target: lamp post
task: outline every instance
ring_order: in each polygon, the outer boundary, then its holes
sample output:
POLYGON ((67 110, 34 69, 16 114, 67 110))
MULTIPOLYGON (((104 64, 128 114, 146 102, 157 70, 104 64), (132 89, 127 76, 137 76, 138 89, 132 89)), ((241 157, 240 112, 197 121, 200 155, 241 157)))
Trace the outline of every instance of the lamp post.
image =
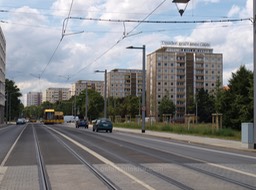
POLYGON ((143 80, 142 93, 142 133, 145 133, 145 113, 146 109, 145 102, 145 77, 146 79, 145 72, 145 59, 146 61, 145 54, 146 48, 144 44, 142 47, 138 47, 130 46, 126 48, 129 49, 141 49, 143 51, 142 60, 142 73, 143 77, 142 75, 143 80))
POLYGON ((255 23, 256 19, 256 3, 254 0, 253 2, 253 57, 254 73, 254 80, 253 78, 254 84, 254 121, 253 119, 254 123, 254 149, 256 149, 256 21, 255 23))
POLYGON ((98 73, 104 73, 104 78, 105 76, 104 83, 105 83, 104 88, 104 117, 107 118, 107 101, 106 97, 107 87, 107 71, 105 68, 105 71, 96 70, 95 72, 98 73))
POLYGON ((87 87, 88 89, 87 84, 86 82, 86 86, 85 97, 85 119, 89 120, 88 119, 87 116, 88 118, 87 112, 88 114, 88 91, 87 87))
POLYGON ((182 16, 185 11, 186 8, 188 3, 190 0, 173 0, 172 3, 175 3, 178 10, 181 16, 182 16), (179 7, 179 5, 182 5, 182 8, 179 7))

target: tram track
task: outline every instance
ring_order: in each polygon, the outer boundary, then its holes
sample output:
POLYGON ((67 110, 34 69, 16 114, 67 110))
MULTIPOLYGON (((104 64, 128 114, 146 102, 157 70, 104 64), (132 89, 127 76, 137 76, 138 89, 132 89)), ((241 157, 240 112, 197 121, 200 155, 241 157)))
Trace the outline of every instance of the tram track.
MULTIPOLYGON (((188 169, 208 176, 240 187, 247 189, 256 190, 256 187, 253 185, 247 184, 237 180, 209 171, 202 169, 189 165, 178 162, 174 160, 171 160, 171 162, 185 169, 188 169)), ((178 187, 181 189, 191 189, 193 188, 189 187, 182 183, 176 180, 166 176, 149 168, 131 161, 112 152, 108 151, 108 154, 110 154, 115 157, 135 166, 136 167, 140 168, 145 171, 162 179, 169 183, 178 187)), ((166 157, 157 156, 159 155, 150 153, 152 151, 144 150, 143 149, 143 148, 148 149, 148 147, 139 148, 139 150, 137 146, 139 145, 134 145, 131 143, 128 145, 122 141, 113 140, 113 139, 106 137, 105 139, 104 137, 105 144, 113 143, 117 146, 121 146, 124 148, 131 149, 136 152, 140 152, 141 153, 157 159, 161 162, 170 162, 170 159, 166 159, 166 157)), ((201 160, 190 158, 189 157, 180 155, 180 154, 176 155, 174 152, 175 157, 176 156, 180 157, 184 159, 189 159, 194 162, 198 162, 202 164, 206 164, 206 162, 201 160)), ((102 148, 97 147, 99 148, 101 152, 104 151, 106 152, 106 148, 102 147, 102 148)), ((83 139, 79 139, 79 141, 83 141, 86 143, 91 143, 83 139)), ((100 139, 103 137, 95 136, 93 137, 96 138, 100 139)), ((163 152, 167 154, 173 154, 173 153, 169 153, 164 151, 163 152)), ((74 134, 72 138, 77 138, 74 134)), ((163 150, 156 150, 158 151, 162 151, 163 150)))
MULTIPOLYGON (((106 151, 113 156, 127 163, 128 164, 130 164, 138 169, 154 176, 158 178, 163 180, 171 185, 178 187, 179 189, 186 190, 191 190, 194 188, 189 187, 186 185, 176 180, 162 174, 153 170, 148 167, 142 165, 135 162, 133 162, 123 157, 119 156, 118 155, 113 153, 109 151, 105 148, 98 147, 98 150, 99 148, 101 152, 106 151)), ((79 141, 84 141, 84 139, 79 139, 79 141)), ((92 145, 90 142, 86 141, 86 143, 90 143, 88 144, 92 145)), ((94 137, 99 139, 99 137, 96 136, 94 137)), ((76 136, 73 136, 71 137, 76 138, 76 136)))
POLYGON ((121 190, 121 188, 120 188, 116 185, 102 173, 98 170, 91 164, 85 160, 82 156, 65 142, 59 137, 55 134, 49 130, 50 134, 60 143, 75 157, 85 166, 89 168, 99 180, 103 182, 109 189, 116 190, 121 190))
MULTIPOLYGON (((242 172, 225 166, 226 161, 230 161, 231 156, 226 154, 226 158, 218 152, 217 155, 220 157, 218 162, 211 162, 211 158, 207 161, 207 157, 203 156, 206 160, 200 160, 200 156, 195 158, 187 153, 183 155, 181 150, 176 152, 174 146, 166 147, 164 142, 153 145, 150 139, 144 141, 140 139, 136 140, 131 136, 126 137, 123 135, 119 136, 114 134, 96 133, 87 130, 50 126, 38 125, 31 124, 15 130, 14 140, 16 144, 7 146, 12 147, 2 164, 2 171, 5 177, 2 182, 8 188, 6 179, 13 177, 17 179, 21 176, 15 171, 25 172, 29 172, 33 171, 33 177, 24 175, 23 179, 33 184, 35 188, 41 190, 62 189, 67 187, 75 189, 80 189, 92 187, 102 189, 146 189, 150 190, 157 189, 181 189, 185 190, 200 189, 206 189, 208 180, 210 189, 247 189, 256 190, 255 179, 256 179, 254 170, 248 170, 248 167, 254 166, 254 158, 242 156, 239 159, 239 154, 234 155, 239 162, 226 162, 232 164, 245 164, 239 165, 233 168, 246 167, 242 172), (221 164, 222 159, 224 162, 223 168, 221 164), (61 183, 65 180, 64 184, 61 183)), ((22 181, 17 181, 17 185, 22 183, 22 181)), ((215 154, 208 156, 217 156, 215 154)))
POLYGON ((39 179, 39 183, 41 188, 39 189, 44 190, 50 190, 52 189, 51 186, 47 172, 46 167, 44 163, 44 161, 40 148, 40 144, 35 130, 33 125, 33 136, 35 140, 36 156, 38 165, 39 179))
MULTIPOLYGON (((201 173, 214 178, 237 185, 244 188, 252 190, 256 190, 256 187, 252 185, 247 184, 234 179, 229 178, 222 175, 217 174, 203 169, 197 168, 193 166, 185 164, 183 164, 174 160, 171 161, 171 162, 177 165, 187 169, 201 173)), ((139 149, 137 147, 127 146, 127 148, 130 148, 134 150, 134 151, 138 151, 151 157, 154 157, 162 161, 167 162, 171 160, 165 158, 165 157, 158 156, 158 154, 151 154, 150 151, 139 149)), ((172 154, 179 157, 186 159, 190 159, 191 161, 195 161, 203 164, 207 164, 207 162, 202 160, 191 158, 193 157, 184 156, 180 154, 172 153, 171 153, 164 151, 164 152, 168 154, 172 154)), ((113 143, 117 143, 116 139, 114 142, 112 139, 107 139, 109 140, 113 143)), ((122 142, 123 141, 119 141, 118 144, 122 142)), ((158 149, 157 149, 157 151, 163 151, 158 149)), ((213 167, 218 167, 215 165, 213 165, 213 167)), ((143 147, 147 149, 149 148, 147 147, 143 147)), ((125 146, 124 144, 123 146, 125 146)))

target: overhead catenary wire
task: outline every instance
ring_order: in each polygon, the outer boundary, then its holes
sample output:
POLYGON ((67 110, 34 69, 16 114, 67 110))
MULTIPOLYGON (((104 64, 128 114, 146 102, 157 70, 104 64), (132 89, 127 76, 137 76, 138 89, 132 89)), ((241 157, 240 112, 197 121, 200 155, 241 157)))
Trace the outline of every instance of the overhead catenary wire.
MULTIPOLYGON (((65 35, 65 31, 67 27, 68 23, 68 21, 64 27, 63 31, 62 32, 61 38, 53 52, 53 53, 50 58, 49 60, 42 71, 40 75, 40 79, 41 78, 45 71, 47 67, 48 67, 52 60, 60 45, 65 35)), ((73 4, 73 1, 75 0, 72 0, 71 3, 68 15, 69 18, 70 16, 73 4)))
MULTIPOLYGON (((71 17, 68 19, 72 19, 89 20, 94 21, 113 22, 118 22, 122 23, 129 22, 136 22, 140 24, 144 23, 161 24, 185 24, 210 23, 225 23, 236 22, 251 21, 251 18, 232 19, 228 19, 212 20, 206 20, 188 21, 155 21, 137 20, 130 20, 112 19, 108 19, 90 18, 75 17, 71 17)), ((123 40, 128 37, 133 36, 133 34, 130 34, 130 32, 135 30, 133 29, 125 35, 119 40, 109 48, 105 51, 92 62, 88 64, 84 67, 75 73, 79 73, 82 71, 87 67, 93 64, 94 63, 106 54, 118 44, 123 40)), ((141 31, 134 35, 140 34, 143 32, 141 31)), ((74 74, 69 78, 71 78, 76 74, 74 74)), ((138 27, 138 25, 135 26, 138 27)))
MULTIPOLYGON (((93 64, 94 63, 106 54, 111 50, 123 40, 128 37, 132 35, 130 34, 142 23, 143 23, 142 21, 144 21, 156 11, 166 0, 163 0, 156 8, 152 10, 149 14, 131 30, 127 33, 128 34, 123 33, 123 36, 115 43, 109 48, 101 54, 93 61, 78 71, 70 77, 75 76, 75 74, 79 73, 85 69, 87 67, 93 64)), ((70 17, 70 19, 75 18, 77 17, 70 17)), ((124 33, 126 29, 125 28, 124 26, 124 33)))
POLYGON ((230 22, 234 22, 251 21, 252 19, 253 18, 249 18, 233 19, 227 19, 209 20, 201 20, 183 21, 161 21, 153 20, 149 21, 143 20, 130 20, 114 19, 110 19, 92 18, 75 17, 71 17, 68 19, 77 19, 81 20, 96 21, 107 22, 111 22, 134 23, 138 23, 159 24, 187 24, 210 23, 219 23, 230 22))

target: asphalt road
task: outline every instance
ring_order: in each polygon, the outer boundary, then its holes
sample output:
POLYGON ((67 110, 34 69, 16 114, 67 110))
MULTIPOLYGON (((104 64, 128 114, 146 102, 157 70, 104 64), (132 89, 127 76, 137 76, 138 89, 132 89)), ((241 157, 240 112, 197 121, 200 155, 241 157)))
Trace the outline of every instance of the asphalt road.
POLYGON ((239 150, 234 150, 209 146, 205 146, 149 136, 119 132, 114 129, 112 133, 98 132, 94 132, 90 129, 76 128, 68 126, 60 125, 26 124, 27 125, 12 125, 0 129, 0 189, 70 189, 137 189, 215 189, 256 189, 256 153, 239 150), (46 180, 48 185, 44 185, 46 180))

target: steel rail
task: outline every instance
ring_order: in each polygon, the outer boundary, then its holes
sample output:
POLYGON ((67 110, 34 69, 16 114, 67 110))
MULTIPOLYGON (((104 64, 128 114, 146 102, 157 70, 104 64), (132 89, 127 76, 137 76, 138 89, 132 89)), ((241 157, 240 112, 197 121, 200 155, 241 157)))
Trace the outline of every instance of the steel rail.
POLYGON ((43 157, 41 152, 39 143, 37 135, 35 131, 34 126, 33 127, 33 134, 35 141, 36 155, 38 164, 38 168, 40 181, 41 182, 40 184, 40 188, 41 186, 42 190, 50 190, 52 189, 51 186, 47 172, 44 162, 43 157))
POLYGON ((48 131, 52 136, 56 138, 56 139, 59 143, 63 144, 64 147, 74 156, 82 163, 86 166, 93 172, 95 176, 107 185, 107 187, 113 190, 121 190, 121 188, 120 188, 114 184, 114 183, 98 170, 88 162, 81 156, 72 148, 59 137, 51 131, 48 128, 48 131))
MULTIPOLYGON (((191 170, 196 171, 200 173, 202 173, 211 177, 213 177, 221 180, 227 182, 252 190, 256 190, 256 187, 252 185, 247 184, 224 176, 198 168, 184 164, 182 164, 174 160, 171 160, 172 162, 173 163, 177 165, 191 170)), ((171 161, 169 160, 171 159, 166 159, 155 154, 151 154, 147 151, 139 150, 136 148, 132 148, 131 146, 127 147, 134 150, 134 151, 138 151, 152 157, 154 157, 161 160, 166 161, 171 161)), ((182 157, 186 159, 190 159, 194 161, 194 159, 193 158, 189 158, 185 156, 183 156, 179 154, 172 153, 157 149, 159 150, 156 151, 161 151, 167 154, 171 154, 182 157)), ((206 162, 202 161, 200 162, 204 163, 206 162)), ((147 148, 149 147, 146 147, 142 146, 142 147, 147 148)))
MULTIPOLYGON (((114 154, 106 149, 100 147, 96 147, 98 148, 102 151, 104 152, 108 152, 108 154, 110 154, 115 157, 119 159, 137 167, 145 172, 146 172, 159 178, 181 189, 186 190, 193 190, 193 188, 189 187, 186 185, 176 180, 169 177, 165 176, 162 174, 153 170, 150 168, 137 163, 131 161, 127 159, 122 157, 115 154, 114 154)), ((82 141, 84 141, 84 139, 80 138, 76 137, 78 136, 68 134, 69 135, 82 141)), ((95 135, 96 138, 100 140, 99 136, 97 135, 95 135)), ((88 143, 91 145, 93 145, 93 144, 87 141, 85 142, 88 143)))

